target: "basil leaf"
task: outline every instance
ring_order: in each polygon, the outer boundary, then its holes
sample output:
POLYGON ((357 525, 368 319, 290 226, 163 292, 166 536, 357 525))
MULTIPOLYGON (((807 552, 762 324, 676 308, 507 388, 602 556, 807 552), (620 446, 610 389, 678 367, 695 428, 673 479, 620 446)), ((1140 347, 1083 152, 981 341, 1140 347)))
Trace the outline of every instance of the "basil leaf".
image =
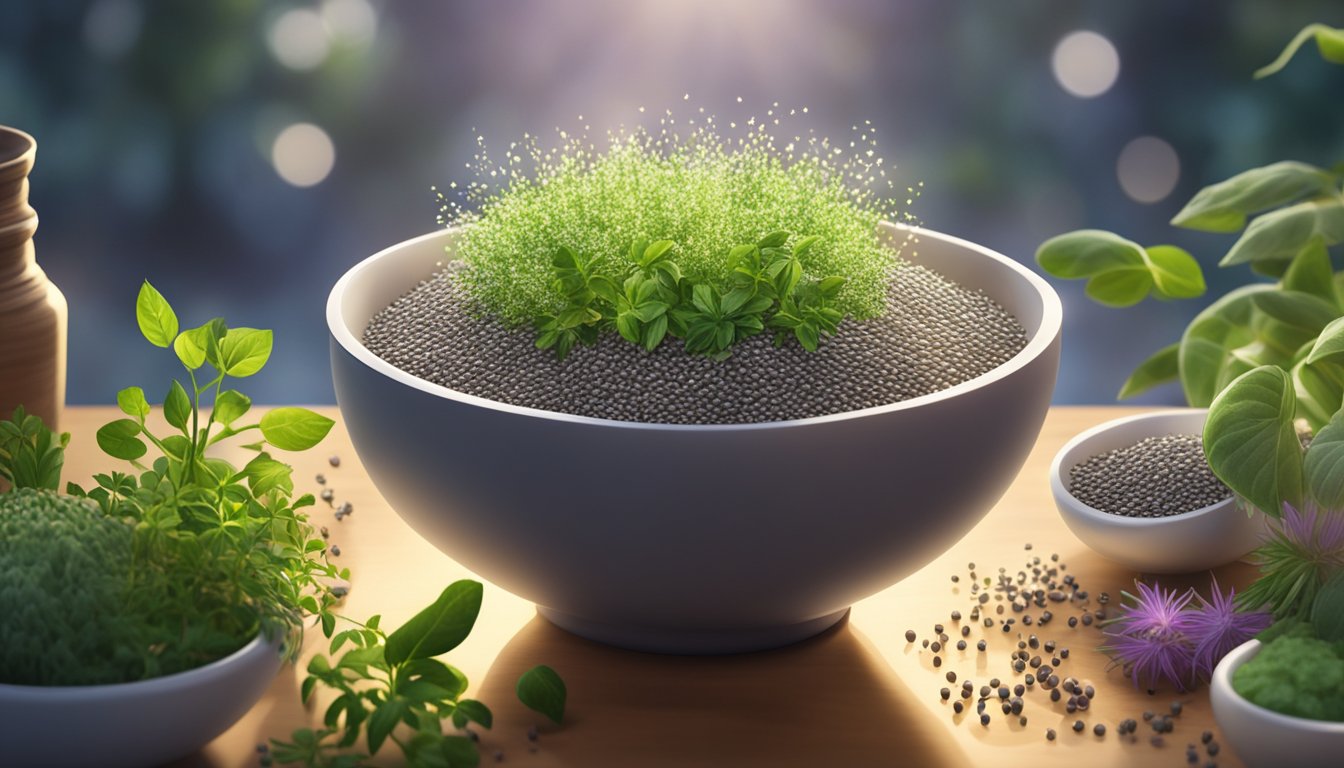
POLYGON ((1344 318, 1339 318, 1329 323, 1319 334, 1310 353, 1306 359, 1308 364, 1326 360, 1332 360, 1336 362, 1344 362, 1344 318))
POLYGON ((178 429, 185 430, 193 409, 191 401, 180 382, 174 379, 164 402, 163 409, 164 416, 167 422, 178 429))
POLYGON ((567 695, 566 686, 558 674, 547 665, 539 665, 524 673, 519 679, 516 688, 517 696, 525 706, 546 716, 557 724, 562 724, 567 695))
POLYGON ((1344 198, 1335 195, 1329 198, 1308 201, 1266 213, 1254 219, 1220 263, 1221 267, 1263 260, 1289 260, 1294 258, 1319 237, 1328 246, 1344 241, 1344 198))
POLYGON ((406 712, 407 706, 406 700, 399 696, 395 696, 390 699, 379 704, 374 710, 367 723, 367 743, 370 754, 376 754, 379 749, 406 712))
POLYGON ((1310 620, 1316 635, 1322 640, 1332 643, 1344 643, 1344 571, 1335 574, 1323 585, 1313 601, 1310 620))
POLYGON ((216 399, 213 408, 214 417, 217 422, 226 426, 231 424, 246 413, 250 408, 251 400, 240 392, 230 389, 220 393, 216 399))
POLYGON ((1163 348, 1141 363, 1130 375, 1124 383, 1118 396, 1121 400, 1133 397, 1161 384, 1176 380, 1179 376, 1179 343, 1174 343, 1163 348))
POLYGON ((1335 288, 1333 269, 1329 254, 1322 238, 1315 238, 1291 261, 1283 277, 1281 285, 1286 290, 1309 293, 1336 307, 1340 307, 1339 296, 1335 288))
POLYGON ((1293 423, 1296 413, 1296 400, 1292 382, 1287 372, 1276 366, 1266 365, 1254 369, 1236 379, 1221 392, 1211 405, 1204 429, 1203 441, 1210 468, 1229 488, 1272 517, 1280 517, 1283 502, 1299 507, 1302 497, 1303 473, 1302 448, 1293 423))
POLYGON ((123 389, 117 393, 117 400, 119 408, 128 415, 136 417, 143 423, 144 417, 148 415, 151 410, 142 388, 133 386, 123 389))
POLYGON ((387 638, 383 656, 389 664, 399 664, 411 659, 431 658, 452 650, 467 637, 479 613, 483 592, 481 583, 469 580, 460 580, 447 587, 433 604, 416 615, 387 638))
POLYGON ((464 727, 468 721, 474 722, 487 729, 492 727, 493 718, 491 710, 482 702, 472 699, 463 699, 457 702, 453 717, 454 725, 459 728, 464 727))
POLYGON ((304 408, 296 407, 280 407, 270 411, 263 416, 260 422, 260 429, 266 441, 272 445, 283 450, 298 451, 306 450, 316 445, 327 435, 334 423, 331 419, 304 408))
POLYGON ((166 348, 172 343, 178 332, 178 320, 167 300, 146 279, 141 286, 136 303, 136 316, 138 325, 145 338, 156 346, 166 348))
POLYGON ((1296 202, 1307 198, 1330 193, 1334 188, 1334 177, 1324 170, 1299 162, 1285 161, 1249 170, 1199 191, 1171 221, 1174 226, 1210 232, 1235 232, 1245 227, 1248 215, 1296 202))
POLYGON ((107 423, 97 431, 96 438, 99 447, 111 457, 130 461, 134 461, 145 455, 147 449, 143 441, 136 437, 141 431, 141 426, 136 421, 128 419, 120 419, 107 423))
POLYGON ((1344 507, 1344 409, 1336 412, 1328 424, 1317 432, 1306 454, 1303 470, 1310 494, 1323 509, 1339 510, 1344 507))
POLYGON ((268 360, 272 350, 273 340, 273 331, 247 328, 232 328, 227 331, 219 343, 220 364, 224 374, 239 378, 250 376, 261 370, 268 360))
POLYGON ((274 490, 279 490, 287 494, 293 492, 292 470, 289 465, 272 459, 268 454, 262 453, 255 457, 243 468, 242 472, 248 480, 249 486, 255 496, 260 497, 274 490))

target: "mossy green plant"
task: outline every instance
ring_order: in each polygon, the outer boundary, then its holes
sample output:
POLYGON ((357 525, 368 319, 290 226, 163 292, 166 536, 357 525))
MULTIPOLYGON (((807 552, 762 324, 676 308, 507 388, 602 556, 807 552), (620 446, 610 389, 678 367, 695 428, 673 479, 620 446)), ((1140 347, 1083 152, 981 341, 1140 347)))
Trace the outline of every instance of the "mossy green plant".
MULTIPOLYGON (((718 135, 712 116, 682 121, 688 132, 680 135, 670 111, 657 131, 638 128, 611 133, 603 149, 586 137, 560 132, 561 146, 544 150, 533 136, 511 145, 503 162, 493 163, 483 147, 474 164, 476 179, 454 194, 442 195, 441 224, 466 225, 452 247, 453 257, 466 263, 459 279, 483 310, 514 326, 563 310, 566 295, 556 284, 552 260, 562 247, 607 264, 624 265, 632 243, 644 238, 674 242, 677 265, 687 280, 727 292, 733 282, 732 248, 782 230, 817 240, 801 261, 806 279, 843 278, 845 287, 835 298, 835 308, 846 316, 863 321, 883 313, 889 278, 899 249, 879 236, 881 220, 910 220, 891 204, 892 183, 878 153, 872 125, 855 126, 853 141, 833 143, 807 131, 782 145, 764 126, 781 123, 773 107, 764 120, 751 120, 746 135, 733 141, 718 135)), ((908 203, 916 193, 911 187, 905 197, 908 203)))

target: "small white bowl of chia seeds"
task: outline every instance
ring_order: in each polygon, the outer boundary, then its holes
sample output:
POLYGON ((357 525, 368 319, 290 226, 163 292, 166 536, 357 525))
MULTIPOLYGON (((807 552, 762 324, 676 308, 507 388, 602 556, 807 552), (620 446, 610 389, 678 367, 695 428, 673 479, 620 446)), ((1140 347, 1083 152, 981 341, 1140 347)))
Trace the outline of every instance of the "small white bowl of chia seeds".
POLYGON ((1131 416, 1107 422, 1077 435, 1056 455, 1050 470, 1051 490, 1063 520, 1080 540, 1108 559, 1146 573, 1185 573, 1209 569, 1240 559, 1260 544, 1266 528, 1263 514, 1248 515, 1237 503, 1234 496, 1209 470, 1202 449, 1202 431, 1207 413, 1206 409, 1178 409, 1131 416))

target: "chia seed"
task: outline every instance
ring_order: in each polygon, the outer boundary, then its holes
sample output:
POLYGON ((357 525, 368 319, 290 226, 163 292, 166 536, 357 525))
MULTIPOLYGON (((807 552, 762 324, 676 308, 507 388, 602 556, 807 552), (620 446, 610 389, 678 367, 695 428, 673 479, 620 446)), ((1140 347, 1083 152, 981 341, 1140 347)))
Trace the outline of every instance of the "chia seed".
POLYGON ((774 347, 771 333, 760 333, 733 346, 731 356, 722 362, 688 353, 672 338, 650 353, 613 335, 604 335, 594 346, 577 348, 561 361, 552 350, 538 350, 532 327, 508 328, 473 305, 451 270, 439 271, 374 316, 362 335, 365 347, 392 365, 418 378, 490 400, 549 411, 632 422, 697 424, 765 422, 805 418, 880 406, 944 390, 1001 366, 1025 347, 1027 337, 1020 324, 990 298, 957 285, 925 268, 901 262, 894 269, 885 314, 871 320, 846 322, 814 352, 805 352, 797 343, 774 347))
POLYGON ((1080 502, 1106 513, 1129 517, 1154 518, 1183 514, 1221 502, 1231 496, 1230 490, 1212 473, 1204 454, 1200 435, 1179 434, 1145 438, 1132 445, 1091 457, 1070 469, 1069 492, 1080 502))

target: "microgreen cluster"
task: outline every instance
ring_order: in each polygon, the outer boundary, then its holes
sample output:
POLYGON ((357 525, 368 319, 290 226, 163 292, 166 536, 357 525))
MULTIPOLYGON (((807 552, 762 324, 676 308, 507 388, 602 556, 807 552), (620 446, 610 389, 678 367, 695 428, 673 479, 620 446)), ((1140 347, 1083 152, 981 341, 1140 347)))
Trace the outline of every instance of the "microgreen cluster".
MULTIPOLYGON (((591 265, 613 281, 609 304, 638 297, 638 289, 626 292, 624 282, 648 267, 628 265, 626 256, 650 238, 675 244, 676 277, 686 280, 687 310, 713 317, 714 332, 701 331, 690 347, 703 352, 727 346, 718 340, 753 328, 754 322, 737 323, 735 315, 750 299, 725 311, 722 300, 737 287, 735 247, 759 243, 777 231, 801 233, 816 240, 802 252, 793 244, 802 278, 818 281, 833 276, 844 280, 829 301, 840 315, 864 320, 881 314, 896 250, 878 236, 880 220, 908 220, 886 202, 892 185, 876 149, 875 129, 865 121, 845 147, 804 130, 790 140, 777 139, 767 127, 783 130, 792 115, 774 105, 763 120, 747 120, 746 135, 733 141, 719 136, 715 118, 702 110, 680 123, 669 109, 655 132, 641 127, 609 133, 603 150, 584 133, 573 135, 558 129, 559 147, 545 150, 532 135, 510 145, 502 163, 492 162, 480 138, 473 182, 442 199, 441 223, 465 226, 452 247, 466 267, 459 277, 479 306, 512 326, 573 311, 572 320, 583 316, 554 272, 591 265), (703 308, 693 302, 696 284, 718 293, 718 305, 704 295, 703 308)), ((625 313, 632 319, 613 327, 624 336, 645 346, 659 336, 657 314, 647 309, 625 313)), ((559 349, 568 334, 547 335, 579 326, 542 328, 542 337, 559 349)), ((678 329, 675 313, 666 321, 674 334, 678 329)), ((674 275, 665 268, 659 272, 663 283, 674 275)), ((911 187, 906 196, 907 205, 916 194, 911 187)))
POLYGON ((1151 689, 1166 683, 1183 692, 1201 680, 1208 680, 1216 664, 1227 652, 1250 639, 1270 625, 1272 618, 1268 612, 1239 610, 1234 600, 1235 590, 1224 596, 1215 580, 1212 585, 1212 600, 1206 600, 1192 589, 1184 593, 1136 582, 1137 595, 1125 592, 1118 616, 1104 623, 1107 644, 1103 648, 1132 680, 1135 686, 1151 689))
POLYGON ((803 282, 803 260, 817 243, 816 236, 800 238, 790 247, 788 231, 772 232, 756 243, 735 246, 728 254, 728 265, 732 270, 730 287, 724 291, 709 283, 687 280, 671 254, 673 243, 667 239, 650 243, 642 237, 631 244, 625 273, 607 271, 606 265, 561 246, 553 260, 555 284, 566 300, 559 313, 540 315, 534 322, 540 334, 535 345, 542 349, 554 348, 561 359, 577 344, 594 344, 602 330, 613 327, 624 339, 651 352, 669 335, 683 340, 687 352, 722 357, 735 344, 770 327, 776 329, 775 345, 792 336, 808 351, 816 351, 822 337, 835 333, 844 314, 835 305, 846 278, 835 276, 803 282))
MULTIPOLYGON (((464 730, 471 724, 491 729, 494 715, 483 702, 463 697, 469 682, 461 671, 436 657, 455 649, 469 635, 480 610, 483 589, 480 582, 460 580, 447 587, 436 601, 390 634, 380 629, 380 615, 333 634, 334 626, 324 622, 331 657, 319 653, 310 660, 300 693, 308 704, 319 686, 338 694, 325 711, 322 729, 296 729, 289 741, 273 740, 270 754, 276 762, 320 768, 351 768, 361 765, 390 741, 400 749, 408 765, 435 768, 478 765, 477 743, 464 730), (450 721, 460 734, 444 734, 442 721, 450 721), (362 734, 369 754, 353 751, 362 734), (350 646, 338 659, 334 654, 350 646)), ((522 675, 516 689, 523 703, 559 724, 563 718, 566 695, 565 685, 551 668, 541 665, 522 675)))
MULTIPOLYGON (((86 556, 65 558, 71 569, 61 575, 74 588, 111 590, 117 597, 106 601, 100 613, 116 612, 103 623, 117 625, 117 650, 103 658, 91 656, 70 668, 91 670, 85 682, 123 682, 191 669, 234 652, 259 634, 288 636, 286 652, 297 655, 304 617, 319 613, 327 623, 336 599, 327 585, 349 574, 325 561, 325 546, 300 510, 314 502, 311 494, 294 498, 290 466, 270 456, 266 448, 299 452, 318 444, 332 426, 331 420, 303 408, 276 408, 254 423, 244 423, 252 402, 244 394, 224 386, 227 379, 251 376, 262 369, 272 352, 271 331, 228 327, 220 318, 180 333, 176 314, 162 295, 146 281, 137 299, 136 316, 141 333, 155 346, 173 349, 185 369, 190 388, 173 379, 160 409, 169 431, 159 433, 148 420, 154 409, 139 386, 121 390, 116 399, 125 416, 98 429, 97 442, 108 456, 129 462, 133 471, 96 473, 91 490, 69 483, 66 497, 55 497, 67 436, 56 439, 39 422, 19 412, 14 422, 0 427, 0 463, 8 480, 63 500, 26 505, 51 511, 51 526, 59 527, 60 512, 99 515, 110 532, 123 525, 132 532, 124 570, 98 553, 104 534, 60 541, 73 552, 87 544, 86 556), (208 447, 255 430, 259 439, 246 447, 255 453, 243 468, 205 454, 208 447), (147 460, 152 445, 157 455, 147 460)), ((59 615, 19 610, 6 611, 5 630, 45 642, 51 654, 81 646, 59 615)), ((35 569, 8 574, 5 588, 21 602, 52 607, 38 558, 29 558, 35 569)), ((33 684, 74 683, 78 679, 38 677, 33 684)), ((23 546, 50 553, 57 543, 29 542, 23 546)), ((6 556, 10 565, 26 560, 6 556)))

